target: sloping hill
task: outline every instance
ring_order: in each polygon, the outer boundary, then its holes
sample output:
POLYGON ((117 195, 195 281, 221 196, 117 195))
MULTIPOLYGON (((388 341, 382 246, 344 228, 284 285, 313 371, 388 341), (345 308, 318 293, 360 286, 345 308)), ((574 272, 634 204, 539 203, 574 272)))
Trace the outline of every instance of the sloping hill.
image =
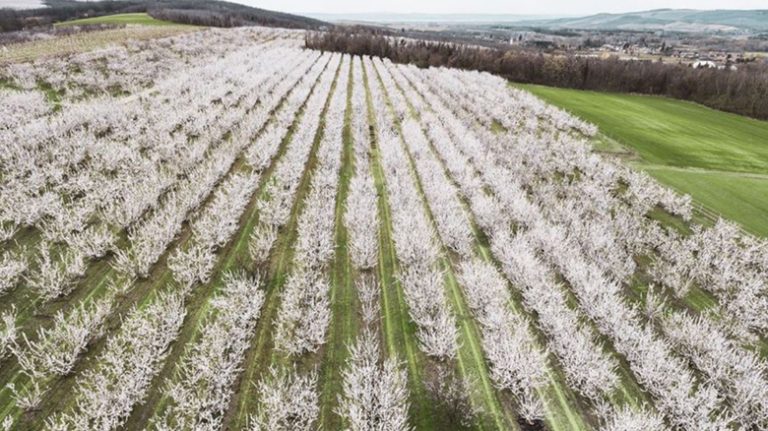
POLYGON ((251 7, 240 4, 222 1, 192 0, 117 0, 87 1, 65 0, 44 0, 46 7, 34 9, 20 10, 0 9, 0 31, 11 31, 44 26, 65 21, 109 15, 135 13, 147 13, 156 19, 196 25, 228 27, 254 25, 304 29, 317 29, 330 25, 317 19, 251 7))
POLYGON ((519 23, 549 28, 565 28, 591 30, 660 30, 690 32, 709 32, 768 31, 768 10, 706 10, 680 9, 660 9, 656 10, 616 14, 603 13, 579 18, 567 18, 548 20, 524 21, 519 23))
POLYGON ((144 0, 148 11, 153 17, 166 20, 190 24, 222 26, 228 27, 232 26, 255 25, 272 26, 290 28, 318 29, 329 24, 319 20, 302 16, 262 9, 235 3, 220 1, 194 0, 144 0))

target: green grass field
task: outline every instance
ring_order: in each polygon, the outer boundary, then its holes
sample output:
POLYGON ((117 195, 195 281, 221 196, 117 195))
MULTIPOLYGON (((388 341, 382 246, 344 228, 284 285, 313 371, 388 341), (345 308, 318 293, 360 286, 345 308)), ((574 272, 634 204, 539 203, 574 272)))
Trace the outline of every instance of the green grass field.
MULTIPOLYGON (((662 97, 605 93, 515 84, 548 102, 565 109, 598 126, 608 140, 617 142, 637 155, 633 163, 663 183, 691 196, 698 202, 725 217, 740 223, 746 230, 759 235, 768 235, 768 160, 768 122, 756 120, 707 108, 696 104, 662 97)), ((597 148, 610 151, 605 145, 606 139, 597 148)))
POLYGON ((60 27, 80 25, 96 25, 100 24, 123 25, 131 24, 136 25, 161 26, 176 25, 180 25, 175 23, 156 19, 150 16, 146 13, 126 13, 124 14, 117 14, 66 21, 55 24, 56 27, 60 27))

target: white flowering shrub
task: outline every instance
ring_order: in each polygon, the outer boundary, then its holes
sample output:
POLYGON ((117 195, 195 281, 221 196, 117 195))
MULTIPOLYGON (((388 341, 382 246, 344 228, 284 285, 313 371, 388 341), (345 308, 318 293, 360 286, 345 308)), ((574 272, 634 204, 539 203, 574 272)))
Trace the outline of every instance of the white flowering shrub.
POLYGON ((23 253, 12 253, 8 252, 3 254, 0 260, 0 294, 5 293, 16 285, 28 268, 28 265, 23 256, 23 253))
POLYGON ((35 263, 36 271, 27 275, 27 283, 33 291, 45 300, 51 300, 69 294, 74 288, 74 280, 85 273, 85 257, 76 251, 71 251, 53 257, 50 249, 54 247, 45 242, 38 244, 39 255, 35 263))
POLYGON ((197 283, 206 283, 210 280, 216 260, 216 257, 212 248, 204 244, 199 243, 195 243, 185 250, 177 250, 168 260, 168 266, 173 272, 174 280, 187 290, 197 283))
MULTIPOLYGON (((457 349, 457 331, 455 319, 450 309, 444 285, 443 274, 438 269, 439 249, 437 236, 427 217, 413 177, 409 173, 409 163, 399 141, 400 137, 394 134, 394 119, 381 109, 376 109, 377 138, 381 152, 381 163, 386 175, 389 203, 392 214, 393 237, 398 260, 401 266, 399 280, 403 288, 410 316, 417 326, 417 337, 422 351, 435 358, 449 360, 455 357, 457 349)), ((387 103, 383 89, 374 82, 369 86, 374 106, 386 107, 387 103)), ((370 76, 374 76, 377 69, 369 59, 365 59, 364 64, 370 76)), ((404 104, 399 102, 400 115, 405 116, 404 104)))
POLYGON ((41 91, 17 91, 4 89, 0 91, 0 99, 2 102, 0 105, 0 129, 8 129, 16 127, 31 119, 37 118, 49 113, 52 109, 45 96, 41 91))
POLYGON ((324 343, 326 331, 331 318, 329 300, 327 295, 330 287, 325 275, 310 269, 296 269, 289 277, 281 293, 281 302, 275 326, 275 344, 277 349, 292 355, 299 355, 306 352, 314 352, 324 343))
POLYGON ((86 307, 82 305, 77 308, 68 316, 61 311, 54 316, 52 327, 39 329, 34 341, 30 341, 24 334, 22 342, 14 348, 14 352, 20 365, 28 375, 37 378, 66 375, 71 372, 79 356, 91 341, 100 336, 102 327, 106 319, 111 313, 113 304, 111 297, 105 297, 86 307))
POLYGON ((76 402, 72 409, 54 414, 46 421, 46 429, 57 430, 67 429, 71 430, 116 429, 124 424, 134 405, 143 399, 150 383, 168 353, 168 346, 176 337, 183 321, 185 313, 181 296, 173 294, 159 295, 152 303, 140 308, 134 308, 124 321, 118 333, 108 339, 106 347, 98 357, 96 367, 79 376, 74 394, 76 402))
POLYGON ((380 316, 380 300, 379 302, 380 287, 373 277, 369 276, 362 276, 356 281, 355 285, 360 303, 360 314, 366 326, 370 328, 374 327, 380 316))
POLYGON ((408 424, 408 411, 409 407, 407 383, 407 375, 392 358, 381 361, 377 338, 372 333, 364 332, 350 348, 350 354, 343 375, 343 391, 339 398, 338 413, 347 421, 350 430, 357 431, 375 430, 404 431, 412 429, 408 424))
POLYGON ((264 294, 259 280, 242 274, 227 274, 224 279, 224 288, 212 299, 209 314, 201 324, 201 334, 186 350, 178 365, 174 377, 166 379, 166 392, 170 398, 169 407, 152 423, 155 429, 221 429, 223 417, 233 390, 232 385, 239 372, 239 366, 245 355, 264 301, 264 294))
POLYGON ((258 263, 265 263, 269 257, 269 254, 277 238, 278 233, 276 227, 261 222, 253 231, 251 234, 249 242, 249 251, 253 260, 258 263))
POLYGON ((350 255, 356 267, 364 269, 371 269, 376 265, 378 256, 378 238, 379 220, 376 191, 371 171, 369 152, 370 148, 370 138, 368 130, 367 111, 361 61, 358 57, 353 60, 353 83, 351 99, 351 124, 354 154, 355 158, 355 172, 350 181, 344 216, 344 221, 349 233, 350 255))
POLYGON ((295 369, 282 369, 271 366, 266 375, 258 382, 259 396, 256 414, 250 418, 251 425, 249 430, 256 431, 309 431, 315 429, 314 424, 319 414, 319 403, 317 391, 317 372, 311 372, 303 376, 295 369))
POLYGON ((507 306, 511 299, 503 279, 490 264, 479 261, 470 261, 461 266, 460 281, 467 291, 467 299, 483 329, 482 334, 483 346, 490 364, 490 371, 497 387, 511 392, 525 409, 521 414, 529 422, 543 418, 543 406, 536 392, 546 384, 546 371, 548 367, 546 354, 536 347, 536 342, 529 329, 530 322, 511 312, 507 306))
POLYGON ((702 316, 694 318, 685 313, 674 313, 665 318, 662 324, 665 333, 680 354, 687 358, 700 370, 710 376, 719 392, 728 398, 734 407, 732 411, 734 422, 758 429, 768 426, 768 379, 764 378, 768 367, 768 363, 757 355, 733 342, 712 323, 702 316))
POLYGON ((0 316, 0 362, 10 355, 12 347, 16 341, 18 328, 16 322, 16 311, 14 306, 8 311, 3 312, 0 316))
POLYGON ((275 344, 277 349, 293 355, 315 351, 324 343, 325 335, 331 317, 329 297, 330 282, 324 270, 333 258, 335 250, 334 225, 335 203, 341 162, 342 132, 346 101, 346 93, 349 71, 349 59, 345 58, 341 64, 336 90, 331 96, 325 119, 325 125, 317 156, 318 161, 298 224, 298 236, 295 244, 294 267, 281 293, 281 305, 276 318, 275 344))
POLYGON ((105 225, 101 225, 100 227, 90 226, 86 228, 81 232, 74 234, 68 235, 66 242, 76 249, 87 258, 98 258, 103 256, 109 251, 115 247, 116 239, 116 235, 105 225))
POLYGON ((599 429, 602 431, 663 431, 668 429, 661 417, 643 410, 638 411, 625 407, 611 416, 607 423, 599 429))

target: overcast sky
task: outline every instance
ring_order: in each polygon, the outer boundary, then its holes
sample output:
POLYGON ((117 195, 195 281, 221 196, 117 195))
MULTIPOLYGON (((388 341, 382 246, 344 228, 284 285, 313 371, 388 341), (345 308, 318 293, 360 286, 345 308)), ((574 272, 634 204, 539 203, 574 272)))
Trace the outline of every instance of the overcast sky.
POLYGON ((641 1, 621 0, 540 0, 532 1, 490 0, 327 0, 232 0, 241 3, 262 8, 295 13, 360 13, 383 12, 408 13, 463 13, 496 13, 530 15, 583 15, 604 12, 623 12, 663 8, 728 9, 768 9, 768 0, 645 0, 641 1))

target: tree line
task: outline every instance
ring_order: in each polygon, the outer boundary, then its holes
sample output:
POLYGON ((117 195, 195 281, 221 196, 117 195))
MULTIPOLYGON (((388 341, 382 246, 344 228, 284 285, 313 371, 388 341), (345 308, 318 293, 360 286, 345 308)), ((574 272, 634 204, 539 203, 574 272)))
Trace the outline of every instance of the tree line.
POLYGON ((273 27, 294 28, 317 28, 324 24, 318 21, 307 18, 243 6, 222 2, 213 2, 203 5, 198 2, 168 2, 168 7, 152 7, 147 10, 148 14, 156 19, 186 24, 215 27, 232 27, 256 25, 273 27))
POLYGON ((443 41, 407 40, 370 32, 333 30, 335 31, 307 33, 306 46, 310 48, 361 55, 370 55, 388 58, 394 62, 415 64, 420 67, 434 67, 441 66, 490 72, 516 82, 537 84, 575 89, 658 95, 697 102, 709 107, 761 119, 768 119, 768 66, 761 64, 742 64, 737 70, 717 69, 695 69, 684 65, 647 61, 627 61, 616 58, 602 59, 570 55, 557 56, 513 49, 480 47, 443 41))

